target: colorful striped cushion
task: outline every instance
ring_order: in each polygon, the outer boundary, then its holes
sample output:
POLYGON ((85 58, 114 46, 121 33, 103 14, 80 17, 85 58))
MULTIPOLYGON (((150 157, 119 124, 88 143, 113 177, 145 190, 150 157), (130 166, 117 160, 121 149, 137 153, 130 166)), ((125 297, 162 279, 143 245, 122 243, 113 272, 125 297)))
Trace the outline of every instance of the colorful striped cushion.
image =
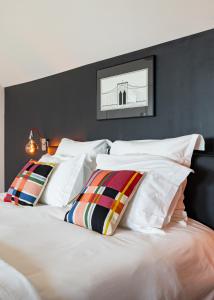
POLYGON ((102 170, 96 170, 91 176, 88 182, 81 192, 72 203, 72 206, 65 216, 65 221, 93 230, 105 235, 112 235, 114 232, 128 204, 143 176, 143 174, 135 171, 125 170, 120 171, 102 170))
POLYGON ((52 163, 46 163, 38 162, 31 159, 24 167, 17 176, 12 183, 4 199, 5 202, 12 202, 18 205, 23 205, 32 206, 36 205, 36 204, 39 199, 51 173, 55 165, 52 163))

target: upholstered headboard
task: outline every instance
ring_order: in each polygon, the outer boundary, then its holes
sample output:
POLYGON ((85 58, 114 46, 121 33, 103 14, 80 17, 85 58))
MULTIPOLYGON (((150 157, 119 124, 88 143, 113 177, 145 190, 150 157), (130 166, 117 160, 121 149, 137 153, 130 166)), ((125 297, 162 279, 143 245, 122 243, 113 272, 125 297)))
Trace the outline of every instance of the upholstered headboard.
POLYGON ((188 184, 186 190, 186 196, 185 203, 188 214, 188 216, 214 229, 214 153, 198 152, 195 151, 192 162, 192 169, 196 172, 190 175, 188 179, 188 184))

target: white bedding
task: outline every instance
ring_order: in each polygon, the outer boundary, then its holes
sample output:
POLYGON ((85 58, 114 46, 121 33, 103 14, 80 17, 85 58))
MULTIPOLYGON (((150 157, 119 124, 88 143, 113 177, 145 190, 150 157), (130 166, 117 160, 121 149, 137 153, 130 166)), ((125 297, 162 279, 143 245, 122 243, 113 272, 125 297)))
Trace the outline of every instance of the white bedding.
POLYGON ((214 299, 214 232, 196 221, 190 220, 186 228, 176 225, 168 227, 163 235, 148 235, 119 228, 113 237, 103 236, 99 234, 62 221, 66 210, 62 208, 56 208, 47 206, 29 207, 16 207, 7 203, 0 203, 0 257, 23 274, 33 285, 42 299, 63 299, 80 300, 87 299, 96 300, 100 299, 135 300, 200 300, 204 299, 209 300, 214 299))
POLYGON ((29 282, 22 274, 6 263, 2 260, 0 260, 0 299, 3 300, 21 300, 25 299, 34 300, 39 300, 40 298, 37 294, 35 290, 29 282))

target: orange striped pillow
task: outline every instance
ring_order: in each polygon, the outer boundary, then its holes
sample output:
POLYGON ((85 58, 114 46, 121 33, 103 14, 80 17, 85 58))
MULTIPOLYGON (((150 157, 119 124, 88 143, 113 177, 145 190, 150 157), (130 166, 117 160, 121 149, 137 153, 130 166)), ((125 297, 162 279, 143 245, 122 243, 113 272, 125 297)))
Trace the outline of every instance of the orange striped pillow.
POLYGON ((93 230, 105 235, 112 235, 114 232, 130 200, 137 188, 144 174, 135 171, 125 170, 118 171, 104 170, 96 170, 91 176, 88 182, 74 201, 70 210, 65 217, 65 221, 93 230))
POLYGON ((21 205, 32 206, 36 205, 44 189, 49 177, 51 174, 55 165, 56 164, 38 162, 34 160, 30 160, 19 173, 14 180, 11 185, 4 199, 5 202, 13 202, 17 205, 21 205))

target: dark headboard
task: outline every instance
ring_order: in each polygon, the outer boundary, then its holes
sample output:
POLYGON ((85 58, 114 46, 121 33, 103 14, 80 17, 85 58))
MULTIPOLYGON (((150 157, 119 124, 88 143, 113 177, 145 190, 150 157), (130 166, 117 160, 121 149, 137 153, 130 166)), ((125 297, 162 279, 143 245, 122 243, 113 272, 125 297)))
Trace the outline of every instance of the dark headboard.
POLYGON ((204 224, 214 229, 214 153, 195 152, 193 156, 192 165, 192 169, 196 172, 190 175, 188 179, 188 184, 186 190, 186 195, 185 203, 188 214, 188 216, 199 221, 204 224))

